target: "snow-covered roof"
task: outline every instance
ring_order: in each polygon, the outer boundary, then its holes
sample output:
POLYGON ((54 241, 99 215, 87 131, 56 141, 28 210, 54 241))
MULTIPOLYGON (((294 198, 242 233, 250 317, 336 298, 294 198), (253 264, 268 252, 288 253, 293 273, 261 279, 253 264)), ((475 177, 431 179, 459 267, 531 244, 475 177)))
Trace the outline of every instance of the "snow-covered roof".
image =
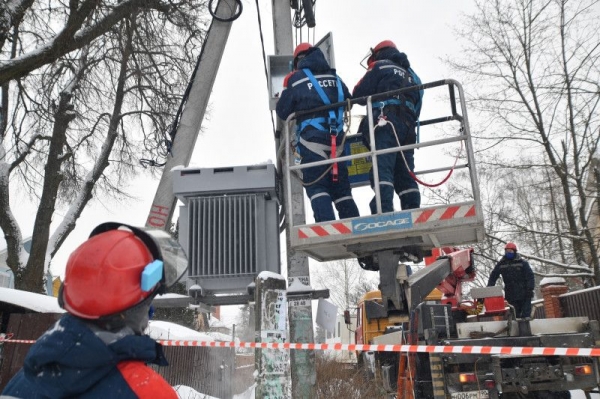
MULTIPOLYGON (((232 341, 232 337, 231 335, 218 332, 205 332, 216 341, 225 342, 230 342, 232 341)), ((238 337, 234 340, 239 343, 239 341, 238 337)))
POLYGON ((66 311, 58 305, 57 298, 50 296, 14 289, 0 287, 0 302, 6 303, 21 307, 35 312, 44 313, 63 313, 66 311))
POLYGON ((229 329, 228 325, 226 324, 218 318, 213 316, 212 315, 209 319, 209 326, 212 328, 225 328, 229 329))
POLYGON ((214 340, 211 336, 174 323, 163 321, 151 320, 146 331, 151 338, 158 340, 189 340, 198 341, 213 342, 214 340))

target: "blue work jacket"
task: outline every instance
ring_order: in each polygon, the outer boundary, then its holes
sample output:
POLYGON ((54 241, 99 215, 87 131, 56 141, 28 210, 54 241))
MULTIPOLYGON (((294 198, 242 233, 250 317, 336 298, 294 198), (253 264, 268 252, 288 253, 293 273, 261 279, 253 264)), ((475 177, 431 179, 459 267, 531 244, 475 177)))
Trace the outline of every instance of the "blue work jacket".
MULTIPOLYGON (((315 88, 313 83, 304 70, 308 69, 312 74, 323 91, 331 104, 346 100, 350 95, 348 88, 336 74, 336 70, 330 67, 320 49, 313 47, 307 51, 306 56, 299 61, 297 69, 286 76, 284 80, 284 87, 276 107, 276 112, 279 118, 285 120, 293 113, 321 107, 325 105, 323 100, 315 88), (342 99, 339 99, 338 82, 341 86, 342 99)), ((329 127, 326 122, 322 124, 324 131, 312 125, 307 125, 298 132, 306 140, 320 139, 325 140, 330 140, 329 127)), ((298 127, 303 126, 303 122, 311 119, 328 121, 331 115, 329 111, 325 110, 313 114, 301 116, 296 122, 298 127)), ((336 117, 340 115, 339 110, 334 110, 336 117)), ((342 134, 338 134, 338 139, 342 139, 342 134)), ((338 123, 344 122, 338 119, 338 123)))
POLYGON ((26 357, 23 368, 9 381, 2 394, 18 398, 35 399, 78 398, 86 399, 129 398, 177 398, 176 392, 162 377, 149 367, 145 363, 167 364, 160 345, 148 336, 127 335, 107 344, 101 339, 81 320, 66 314, 51 328, 42 335, 30 349, 26 357))

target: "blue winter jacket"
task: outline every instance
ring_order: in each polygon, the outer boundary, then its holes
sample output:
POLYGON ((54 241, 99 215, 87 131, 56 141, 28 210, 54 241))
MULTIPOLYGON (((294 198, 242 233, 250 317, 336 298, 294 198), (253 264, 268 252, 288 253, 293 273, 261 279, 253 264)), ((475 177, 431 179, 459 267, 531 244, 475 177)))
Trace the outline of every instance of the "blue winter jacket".
POLYGON ((504 283, 505 297, 508 302, 523 300, 532 297, 535 286, 535 281, 534 274, 528 262, 517 253, 514 258, 510 260, 503 256, 491 272, 488 282, 488 286, 494 286, 501 275, 504 283))
POLYGON ((24 399, 91 398, 103 399, 114 398, 176 398, 177 394, 164 379, 144 363, 167 364, 159 344, 148 336, 127 335, 108 345, 80 320, 70 315, 65 315, 51 328, 42 335, 31 348, 26 357, 23 368, 9 381, 2 394, 24 399))
MULTIPOLYGON (((350 95, 348 88, 340 79, 342 90, 342 98, 339 100, 336 69, 331 69, 322 52, 319 48, 313 47, 307 51, 307 55, 298 62, 297 70, 287 75, 284 81, 284 87, 276 107, 276 112, 279 118, 286 120, 291 113, 313 109, 324 106, 324 102, 321 98, 303 69, 309 69, 325 93, 331 104, 346 100, 350 95)), ((330 140, 328 125, 326 131, 322 131, 308 124, 301 132, 302 137, 307 140, 319 139, 330 140)), ((330 116, 329 111, 322 111, 317 113, 300 117, 296 122, 297 126, 301 126, 303 121, 314 118, 323 118, 327 121, 330 116)), ((342 139, 342 135, 338 133, 338 140, 342 139)), ((334 110, 337 116, 339 110, 334 110)))
MULTIPOLYGON (((359 98, 404 88, 416 85, 420 83, 419 79, 410 68, 410 63, 405 53, 403 53, 392 47, 388 47, 383 49, 377 53, 374 62, 369 65, 369 69, 355 87, 352 94, 353 98, 359 98)), ((421 91, 415 90, 406 92, 399 98, 402 102, 402 106, 406 108, 408 106, 409 115, 415 120, 419 117, 422 95, 421 91)), ((366 100, 360 100, 359 104, 366 105, 366 100)))

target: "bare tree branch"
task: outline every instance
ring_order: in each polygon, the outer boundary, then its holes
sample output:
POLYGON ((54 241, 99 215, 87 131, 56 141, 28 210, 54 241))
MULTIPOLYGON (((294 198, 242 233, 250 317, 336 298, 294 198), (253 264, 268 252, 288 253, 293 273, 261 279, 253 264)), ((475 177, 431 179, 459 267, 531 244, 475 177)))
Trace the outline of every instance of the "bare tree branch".
POLYGON ((81 48, 95 39, 105 34, 119 22, 130 15, 141 7, 168 13, 169 9, 168 3, 158 0, 124 0, 113 7, 100 19, 84 29, 79 30, 100 0, 87 0, 82 8, 77 9, 74 14, 70 14, 67 23, 59 34, 52 40, 40 47, 8 62, 0 62, 0 85, 11 80, 17 79, 27 75, 32 71, 54 61, 70 52, 81 48))

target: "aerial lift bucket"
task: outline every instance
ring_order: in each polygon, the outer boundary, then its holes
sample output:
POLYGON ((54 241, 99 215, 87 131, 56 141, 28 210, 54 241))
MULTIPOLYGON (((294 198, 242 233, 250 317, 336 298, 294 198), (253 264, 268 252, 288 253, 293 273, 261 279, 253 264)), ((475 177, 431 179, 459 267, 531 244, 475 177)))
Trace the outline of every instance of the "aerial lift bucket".
MULTIPOLYGON (((459 83, 453 80, 443 80, 372 96, 367 98, 368 117, 372 119, 372 105, 386 96, 399 95, 404 91, 448 87, 451 115, 418 122, 421 127, 446 122, 458 122, 459 128, 456 135, 388 149, 353 149, 350 154, 305 165, 295 163, 291 151, 295 134, 293 127, 295 119, 304 116, 293 114, 287 119, 285 136, 279 153, 285 155, 282 161, 284 182, 286 214, 291 218, 285 223, 291 231, 289 244, 292 250, 301 252, 319 261, 329 261, 342 259, 367 257, 386 250, 393 250, 402 256, 406 252, 418 262, 434 248, 470 244, 484 239, 484 224, 474 157, 463 91, 459 83), (458 169, 466 169, 471 183, 471 192, 458 202, 385 213, 377 213, 372 215, 310 224, 293 220, 294 210, 303 199, 292 198, 291 183, 304 168, 338 163, 359 162, 371 162, 375 170, 377 156, 411 149, 436 150, 440 148, 440 153, 452 143, 461 145, 464 163, 445 166, 440 168, 414 171, 418 176, 458 169)), ((348 107, 347 103, 337 103, 302 113, 321 111, 331 108, 348 107)), ((374 172, 376 202, 380 205, 378 174, 374 172)), ((368 180, 361 184, 369 185, 368 180)), ((368 133, 374 135, 373 129, 368 133)))

